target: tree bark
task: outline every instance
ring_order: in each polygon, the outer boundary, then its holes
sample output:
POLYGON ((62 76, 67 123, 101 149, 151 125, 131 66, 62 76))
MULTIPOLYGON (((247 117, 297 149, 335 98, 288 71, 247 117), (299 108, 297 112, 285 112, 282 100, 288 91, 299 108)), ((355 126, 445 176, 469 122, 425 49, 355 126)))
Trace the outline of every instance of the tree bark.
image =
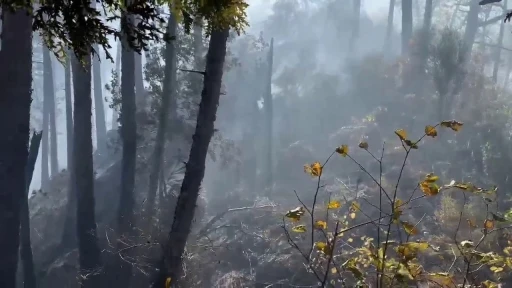
POLYGON ((21 197, 25 195, 26 187, 25 169, 28 156, 28 146, 30 130, 30 116, 32 69, 32 18, 28 11, 23 9, 13 12, 7 8, 3 9, 2 33, 2 44, 0 52, 0 83, 0 131, 2 131, 2 141, 0 141, 0 212, 0 230, 2 235, 0 239, 0 288, 14 288, 16 284, 16 274, 18 265, 19 237, 21 197))
MULTIPOLYGON (((118 212, 118 234, 121 239, 129 238, 133 223, 134 192, 136 160, 136 139, 137 135, 136 118, 135 69, 135 60, 133 50, 129 48, 127 41, 129 35, 124 34, 123 40, 123 46, 121 58, 122 73, 121 80, 121 135, 123 148, 122 157, 121 191, 118 212)), ((131 280, 131 264, 124 261, 120 258, 130 254, 126 248, 124 252, 120 252, 120 257, 117 258, 118 274, 119 287, 128 287, 131 280)), ((123 22, 122 28, 134 24, 132 15, 124 14, 121 21, 123 22)), ((128 247, 119 241, 118 248, 120 250, 128 247)))
POLYGON ((388 55, 390 53, 391 45, 391 37, 393 32, 394 12, 395 8, 396 0, 389 0, 388 16, 387 21, 386 35, 384 41, 384 54, 388 55))
POLYGON ((137 109, 141 110, 145 110, 147 104, 143 80, 142 55, 138 53, 134 52, 133 51, 134 59, 135 82, 135 89, 136 97, 137 109))
POLYGON ((267 165, 266 170, 266 181, 265 185, 268 190, 269 195, 273 194, 272 193, 273 183, 273 102, 271 84, 272 86, 273 55, 273 51, 274 41, 272 37, 270 44, 267 61, 267 74, 264 105, 266 117, 265 121, 266 123, 266 129, 267 145, 266 158, 267 165))
MULTIPOLYGON (((503 43, 504 33, 505 28, 503 20, 500 25, 500 28, 497 43, 495 50, 493 62, 494 62, 492 79, 495 84, 497 84, 499 68, 501 63, 501 55, 503 43)), ((505 8, 504 10, 506 11, 506 7, 508 6, 508 0, 504 0, 503 4, 505 8)))
POLYGON ((20 236, 21 240, 20 255, 23 267, 24 288, 33 288, 37 287, 35 273, 31 243, 30 232, 30 222, 28 202, 28 197, 34 169, 37 158, 42 136, 42 132, 38 133, 34 132, 31 141, 26 170, 26 187, 25 192, 21 200, 22 201, 21 210, 21 223, 20 236))
MULTIPOLYGON (((118 78, 117 77, 119 85, 120 84, 121 70, 121 60, 122 46, 121 41, 118 41, 117 48, 116 60, 115 65, 115 72, 118 78)), ((118 116, 119 118, 118 112, 115 107, 112 110, 112 130, 117 130, 119 125, 118 122, 118 116)), ((111 87, 114 89, 118 89, 119 91, 119 86, 117 87, 111 87)))
POLYGON ((42 43, 43 65, 43 123, 42 130, 43 134, 42 139, 42 148, 41 155, 42 153, 41 163, 42 167, 41 172, 41 189, 44 191, 48 190, 50 176, 49 167, 49 137, 50 127, 49 123, 50 111, 50 99, 53 88, 53 83, 50 76, 52 67, 48 68, 50 59, 48 50, 44 43, 42 43))
POLYGON ((65 95, 66 117, 67 154, 67 168, 69 175, 69 183, 67 196, 68 198, 66 217, 61 242, 61 247, 66 248, 76 247, 76 202, 76 193, 74 175, 73 162, 73 120, 72 97, 71 80, 72 82, 71 69, 71 65, 72 51, 68 50, 68 54, 66 58, 65 69, 65 95))
POLYGON ((89 55, 83 58, 83 65, 74 57, 72 58, 73 64, 74 108, 73 155, 73 162, 81 165, 72 165, 74 172, 77 201, 76 220, 77 235, 81 280, 81 287, 88 288, 97 288, 100 283, 100 276, 98 272, 101 266, 101 259, 100 250, 97 241, 95 214, 94 186, 93 165, 92 153, 93 149, 92 140, 92 126, 91 71, 91 56, 89 55))
MULTIPOLYGON (((105 155, 107 150, 106 122, 105 115, 103 93, 103 89, 101 75, 101 65, 98 53, 93 58, 93 72, 94 92, 95 116, 96 132, 97 150, 100 155, 105 155)), ((94 50, 99 51, 99 46, 96 44, 94 50)))
POLYGON ((49 70, 48 75, 49 79, 48 82, 49 86, 48 90, 49 96, 49 106, 50 142, 50 153, 51 165, 50 163, 51 172, 50 177, 53 177, 59 173, 58 154, 57 134, 56 121, 56 114, 55 91, 53 67, 50 51, 46 47, 44 53, 47 53, 48 61, 48 68, 49 70))
POLYGON ((412 1, 413 0, 402 0, 402 30, 401 34, 402 40, 402 54, 403 56, 408 54, 409 50, 409 44, 412 37, 413 27, 412 1))
MULTIPOLYGON (((175 101, 170 100, 175 99, 176 91, 176 48, 175 46, 176 40, 172 40, 166 43, 165 54, 165 66, 163 87, 161 104, 159 112, 159 119, 154 149, 152 157, 152 164, 150 174, 148 195, 146 203, 146 212, 147 222, 151 221, 154 214, 154 205, 158 184, 159 177, 161 173, 162 160, 165 148, 166 138, 166 133, 168 129, 169 113, 169 109, 172 113, 176 113, 174 105, 175 101)), ((168 20, 167 34, 172 37, 176 37, 176 30, 177 24, 173 15, 171 14, 168 20)))
POLYGON ((208 147, 214 132, 214 125, 220 94, 223 71, 226 53, 226 47, 229 30, 213 31, 211 35, 206 61, 206 69, 204 77, 204 82, 199 109, 196 127, 183 181, 177 203, 174 215, 174 220, 167 241, 157 277, 153 284, 153 288, 163 287, 168 276, 174 281, 178 280, 181 270, 182 256, 191 227, 194 218, 194 214, 201 184, 205 171, 205 165, 208 147))

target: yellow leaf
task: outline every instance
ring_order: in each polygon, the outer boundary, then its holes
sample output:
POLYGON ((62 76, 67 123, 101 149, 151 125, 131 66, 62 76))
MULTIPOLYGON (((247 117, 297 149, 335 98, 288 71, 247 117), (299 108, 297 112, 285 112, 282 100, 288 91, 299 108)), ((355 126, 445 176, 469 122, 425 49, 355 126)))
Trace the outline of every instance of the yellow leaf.
POLYGON ((438 194, 439 193, 439 189, 438 185, 434 183, 430 183, 426 181, 422 181, 420 184, 420 187, 424 194, 425 194, 428 196, 434 196, 438 194))
POLYGON ((396 251, 407 260, 410 260, 415 258, 418 252, 422 252, 429 248, 429 244, 426 242, 406 242, 396 247, 396 251))
POLYGON ((336 274, 337 273, 337 269, 338 268, 335 267, 331 268, 331 272, 332 274, 336 274))
POLYGON ((170 288, 171 282, 171 277, 167 277, 165 283, 165 288, 170 288))
POLYGON ((499 287, 498 283, 493 282, 489 280, 488 280, 481 282, 483 288, 497 288, 499 287))
POLYGON ((354 242, 353 241, 353 240, 354 239, 350 238, 346 240, 350 243, 354 242))
POLYGON ((494 227, 494 221, 490 219, 486 219, 484 222, 484 228, 487 230, 492 230, 494 227))
POLYGON ((346 157, 348 155, 349 149, 347 145, 342 145, 339 147, 337 147, 335 151, 339 154, 343 156, 344 157, 346 157))
POLYGON ((305 212, 305 211, 304 207, 301 206, 289 211, 285 214, 285 216, 295 222, 299 221, 302 215, 303 216, 305 212))
POLYGON ((318 162, 314 162, 313 164, 307 165, 304 166, 304 171, 314 177, 319 177, 321 174, 323 169, 322 165, 318 162))
POLYGON ((405 141, 407 138, 407 132, 403 129, 399 129, 395 131, 395 134, 401 139, 399 140, 405 141))
POLYGON ((491 271, 495 273, 499 273, 503 271, 505 269, 502 267, 491 266, 490 269, 491 271))
POLYGON ((449 120, 451 121, 443 121, 441 122, 441 126, 446 127, 452 129, 452 130, 457 132, 458 131, 462 128, 463 124, 464 123, 453 120, 449 120))
POLYGON ((428 173, 425 177, 424 181, 430 183, 435 182, 440 178, 432 173, 428 173))
POLYGON ((315 222, 315 228, 320 229, 327 229, 327 223, 324 221, 319 220, 315 222))
POLYGON ((425 133, 426 135, 431 137, 434 138, 437 136, 437 131, 434 126, 427 125, 425 128, 425 133))
POLYGON ((292 231, 298 233, 302 233, 306 232, 306 226, 304 225, 298 225, 294 227, 293 226, 292 231))
POLYGON ((330 209, 337 209, 341 207, 341 205, 340 201, 334 200, 329 202, 327 208, 330 209))
POLYGON ((331 252, 330 246, 327 243, 323 242, 316 242, 315 245, 316 248, 323 253, 327 255, 329 255, 331 252))
POLYGON ((507 247, 503 249, 503 251, 505 254, 510 256, 512 253, 512 247, 507 247))
POLYGON ((414 225, 410 223, 405 221, 401 221, 401 223, 403 226, 406 233, 410 235, 414 235, 418 234, 418 230, 417 229, 414 225))
POLYGON ((353 212, 349 214, 349 215, 351 219, 355 219, 356 217, 356 213, 353 212))
POLYGON ((411 142, 413 141, 407 139, 405 140, 404 141, 405 144, 413 149, 418 149, 418 146, 416 142, 411 142))
POLYGON ((368 143, 364 141, 362 142, 360 142, 358 146, 359 146, 359 148, 367 150, 369 147, 368 143))
POLYGON ((351 203, 350 212, 355 212, 359 210, 360 210, 360 206, 359 203, 358 203, 354 201, 354 202, 351 203))
POLYGON ((457 287, 454 281, 453 276, 447 273, 429 273, 427 276, 429 281, 430 281, 444 288, 448 288, 457 287))

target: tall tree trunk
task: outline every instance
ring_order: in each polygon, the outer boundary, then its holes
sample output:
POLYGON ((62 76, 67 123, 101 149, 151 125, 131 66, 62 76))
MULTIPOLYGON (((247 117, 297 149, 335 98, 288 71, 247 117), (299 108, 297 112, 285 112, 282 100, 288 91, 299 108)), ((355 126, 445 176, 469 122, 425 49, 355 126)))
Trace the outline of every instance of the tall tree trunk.
POLYGON ((503 89, 508 89, 509 82, 510 78, 510 74, 512 70, 512 52, 508 52, 508 59, 507 68, 503 85, 503 89))
MULTIPOLYGON (((122 69, 121 86, 121 135, 123 148, 122 155, 121 191, 118 212, 118 234, 121 239, 128 238, 131 233, 133 222, 134 193, 136 160, 136 137, 137 130, 135 117, 136 113, 135 74, 135 63, 134 52, 129 46, 127 40, 129 35, 125 34, 123 38, 123 46, 121 60, 122 69)), ((122 287, 128 287, 131 280, 131 264, 122 260, 121 257, 130 254, 125 252, 120 252, 120 257, 117 258, 119 286, 122 287)), ((133 16, 124 14, 121 20, 123 23, 122 27, 126 27, 133 24, 133 16)), ((127 247, 119 241, 118 244, 118 249, 123 249, 127 247)))
POLYGON ((137 108, 139 110, 146 110, 147 100, 145 96, 145 92, 143 80, 142 54, 137 53, 133 51, 134 58, 135 80, 135 88, 137 108))
MULTIPOLYGON (((150 174, 148 195, 146 203, 146 212, 147 220, 151 221, 154 214, 154 206, 160 173, 166 140, 166 133, 168 128, 169 114, 170 109, 171 113, 175 113, 176 106, 175 108, 176 74, 176 48, 175 46, 176 40, 172 40, 166 43, 165 54, 165 66, 163 87, 161 104, 159 112, 159 119, 154 149, 151 162, 152 161, 150 174)), ((171 37, 177 37, 176 30, 177 24, 173 15, 171 14, 168 21, 167 34, 171 37)))
POLYGON ((196 127, 183 181, 175 210, 174 219, 167 241, 161 263, 157 279, 153 284, 153 288, 163 287, 167 278, 170 277, 176 281, 181 273, 181 259, 194 217, 195 210, 201 183, 204 177, 206 158, 209 144, 214 132, 214 125, 220 94, 226 51, 227 40, 229 33, 228 29, 220 31, 213 31, 211 35, 206 61, 206 69, 204 78, 204 82, 196 127))
POLYGON ((51 62, 50 53, 43 41, 42 45, 43 63, 43 125, 42 130, 43 134, 42 141, 42 156, 41 163, 42 167, 41 172, 41 189, 45 191, 49 189, 49 182, 50 178, 49 165, 50 163, 49 158, 50 152, 49 154, 50 125, 50 115, 51 97, 54 92, 51 62))
POLYGON ((38 133, 34 132, 31 141, 26 169, 26 187, 25 192, 21 200, 22 201, 21 210, 21 225, 20 234, 21 240, 20 255, 23 267, 24 288, 36 288, 36 281, 30 234, 30 222, 28 202, 28 197, 34 169, 37 158, 42 136, 42 132, 38 133))
POLYGON ((16 284, 16 274, 18 265, 19 237, 21 197, 25 195, 26 187, 25 169, 28 156, 28 145, 30 133, 30 115, 32 72, 32 18, 28 11, 23 9, 13 12, 6 8, 2 12, 2 44, 0 52, 0 83, 1 90, 0 103, 0 131, 2 131, 2 141, 0 141, 0 210, 0 229, 1 233, 0 242, 0 288, 14 288, 16 284))
MULTIPOLYGON (((104 105, 102 80, 101 77, 101 65, 99 55, 95 55, 93 58, 93 71, 94 93, 95 115, 96 132, 97 150, 100 155, 105 155, 107 148, 106 123, 104 105)), ((94 45, 95 51, 99 51, 99 45, 94 45)))
POLYGON ((49 86, 48 91, 49 106, 50 142, 51 173, 50 176, 53 177, 59 173, 58 154, 57 134, 56 121, 56 114, 55 91, 53 65, 50 52, 47 48, 43 48, 45 49, 44 53, 47 53, 48 61, 48 66, 49 72, 47 75, 49 78, 48 82, 49 86))
POLYGON ((402 30, 401 34, 402 40, 402 55, 407 55, 409 51, 409 44, 412 37, 413 27, 412 1, 413 0, 402 0, 402 30))
MULTIPOLYGON (((121 41, 118 41, 117 48, 116 60, 115 65, 115 72, 118 78, 118 85, 120 85, 121 69, 121 61, 122 45, 121 41)), ((119 125, 118 124, 118 116, 119 118, 118 112, 115 107, 112 110, 112 130, 117 130, 119 125)), ((114 89, 119 90, 120 86, 116 87, 111 87, 114 89)))
POLYGON ((74 172, 77 201, 76 220, 77 235, 81 280, 81 286, 85 288, 97 288, 101 282, 100 275, 94 272, 101 268, 101 255, 97 240, 95 213, 93 164, 92 153, 93 149, 92 140, 92 118, 91 79, 91 56, 87 54, 82 61, 84 66, 75 57, 71 58, 73 62, 74 112, 73 153, 73 163, 80 163, 80 165, 72 165, 74 172))
POLYGON ((76 204, 76 193, 74 177, 73 160, 73 120, 72 97, 71 80, 72 82, 71 69, 71 58, 74 56, 72 51, 68 50, 65 66, 65 95, 66 117, 67 154, 67 168, 69 175, 69 180, 67 196, 68 200, 65 220, 61 242, 61 247, 68 248, 76 247, 76 204))
MULTIPOLYGON (((495 84, 497 84, 499 68, 501 63, 501 55, 503 43, 504 33, 505 28, 504 21, 501 21, 500 27, 497 44, 495 48, 494 59, 493 63, 494 62, 492 79, 495 84)), ((505 8, 504 10, 505 12, 508 5, 508 0, 504 0, 503 4, 505 8)))
MULTIPOLYGON (((273 55, 274 40, 272 37, 270 44, 267 61, 267 74, 264 105, 265 111, 266 130, 267 146, 266 152, 267 156, 266 178, 265 185, 267 188, 270 196, 272 194, 273 182, 273 116, 273 102, 271 84, 272 86, 273 55)), ((360 5, 360 0, 355 0, 358 1, 360 5)))
POLYGON ((466 58, 470 56, 472 49, 473 44, 474 44, 476 36, 478 29, 478 25, 479 15, 481 7, 478 3, 478 0, 471 0, 470 7, 466 20, 466 24, 463 41, 463 56, 466 58))
POLYGON ((391 45, 391 38, 393 31, 394 13, 396 2, 396 0, 389 0, 388 16, 387 20, 387 24, 386 33, 384 41, 384 47, 383 52, 388 55, 390 53, 391 45))
POLYGON ((353 20, 352 27, 351 38, 349 42, 349 50, 350 54, 355 50, 353 49, 357 49, 357 41, 359 37, 360 29, 360 18, 361 4, 361 0, 353 0, 353 14, 352 16, 353 20))

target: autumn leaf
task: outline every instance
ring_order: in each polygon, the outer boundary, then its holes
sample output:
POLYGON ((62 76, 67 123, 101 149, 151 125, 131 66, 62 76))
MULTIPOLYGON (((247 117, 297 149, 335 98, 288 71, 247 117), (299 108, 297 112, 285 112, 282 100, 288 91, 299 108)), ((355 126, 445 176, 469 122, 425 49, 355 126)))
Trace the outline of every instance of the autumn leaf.
POLYGON ((349 210, 351 211, 349 212, 355 212, 359 210, 360 210, 360 206, 359 203, 354 201, 355 202, 352 202, 349 210))
POLYGON ((325 229, 327 228, 327 224, 326 222, 321 220, 317 220, 315 223, 315 228, 320 229, 325 229))
POLYGON ((436 130, 435 127, 428 125, 425 128, 425 133, 426 135, 431 137, 434 138, 438 135, 436 130))
POLYGON ((304 207, 301 206, 289 211, 285 214, 285 216, 295 222, 299 221, 302 215, 303 216, 305 212, 305 211, 304 207))
POLYGON ((429 244, 426 242, 406 242, 396 247, 395 250, 403 257, 407 260, 410 260, 415 258, 418 252, 422 252, 429 248, 429 244))
POLYGON ((395 134, 401 139, 399 140, 405 141, 407 138, 407 132, 403 129, 399 129, 395 131, 395 134))
POLYGON ((510 256, 512 253, 512 247, 508 246, 510 247, 505 247, 503 250, 503 251, 505 254, 510 256))
POLYGON ((439 272, 440 273, 429 273, 427 276, 428 280, 442 287, 456 287, 453 277, 453 276, 447 273, 443 273, 439 272))
POLYGON ((401 221, 401 223, 403 227, 407 234, 412 235, 416 235, 418 234, 418 230, 417 229, 414 225, 410 223, 405 221, 401 221))
POLYGON ((458 131, 462 128, 463 124, 464 123, 453 120, 449 120, 451 121, 442 121, 440 124, 441 126, 446 127, 452 129, 452 130, 457 132, 458 131))
POLYGON ((329 245, 325 242, 316 242, 314 247, 323 253, 327 255, 330 255, 331 251, 330 245, 329 245))
POLYGON ((394 202, 393 223, 397 223, 397 222, 399 218, 402 214, 403 213, 402 209, 403 201, 400 199, 396 199, 395 204, 394 202))
POLYGON ((337 147, 335 151, 339 154, 343 156, 344 157, 346 157, 348 155, 349 149, 347 145, 342 145, 338 147, 337 147))
POLYGON ((304 166, 304 171, 314 177, 319 177, 321 174, 323 169, 322 165, 318 162, 314 162, 313 164, 307 165, 304 166))
POLYGON ((502 267, 492 266, 491 265, 490 270, 495 273, 499 273, 504 271, 504 268, 502 267))
POLYGON ((367 150, 369 147, 368 143, 364 141, 362 142, 360 142, 358 146, 359 148, 367 150))
POLYGON ((361 271, 357 266, 357 259, 355 258, 351 258, 344 262, 342 265, 344 268, 352 273, 355 279, 362 280, 364 279, 364 275, 361 271))
POLYGON ((494 227, 494 221, 490 219, 486 219, 484 222, 484 228, 487 230, 492 230, 494 227))
POLYGON ((351 219, 355 219, 356 217, 356 213, 353 212, 349 214, 349 216, 351 219))
POLYGON ((298 233, 302 233, 306 232, 306 226, 304 225, 298 225, 294 227, 293 226, 292 231, 298 233))
POLYGON ((439 189, 438 185, 434 183, 430 183, 426 181, 422 181, 420 184, 420 188, 426 196, 434 196, 438 194, 439 193, 439 189))
POLYGON ((460 245, 464 248, 470 248, 474 247, 474 242, 469 240, 463 240, 465 241, 461 241, 460 245))
POLYGON ((171 279, 171 277, 167 277, 165 283, 165 288, 170 288, 171 282, 172 277, 171 279))
POLYGON ((432 173, 428 173, 425 177, 424 181, 430 183, 435 182, 440 178, 432 173))
POLYGON ((337 209, 341 207, 341 205, 340 201, 334 200, 332 201, 330 201, 327 206, 328 209, 337 209))
POLYGON ((497 288, 499 287, 498 283, 493 282, 489 280, 488 280, 481 282, 481 284, 482 288, 497 288))

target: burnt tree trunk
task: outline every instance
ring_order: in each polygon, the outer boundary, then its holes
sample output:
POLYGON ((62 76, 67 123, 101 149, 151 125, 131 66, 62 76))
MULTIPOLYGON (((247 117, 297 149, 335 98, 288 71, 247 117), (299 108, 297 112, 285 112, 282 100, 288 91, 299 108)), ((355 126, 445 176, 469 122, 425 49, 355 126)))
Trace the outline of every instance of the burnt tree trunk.
POLYGON ((74 57, 72 58, 73 62, 74 106, 73 153, 73 163, 80 163, 80 165, 72 165, 75 181, 75 186, 77 199, 76 220, 77 235, 81 281, 81 287, 88 288, 97 288, 101 282, 100 276, 98 272, 101 266, 101 254, 98 244, 96 228, 94 190, 92 130, 91 68, 91 56, 87 54, 82 61, 84 66, 74 57))
MULTIPOLYGON (((104 108, 103 89, 101 75, 101 65, 98 53, 93 58, 93 73, 95 114, 96 133, 97 149, 100 155, 105 155, 107 150, 107 137, 105 112, 104 108)), ((98 45, 95 45, 95 51, 99 51, 98 45)))
POLYGON ((48 66, 49 72, 47 75, 49 78, 48 82, 49 86, 48 88, 49 110, 49 118, 50 130, 49 128, 50 136, 50 160, 51 158, 50 166, 51 170, 50 177, 53 177, 59 173, 58 154, 57 134, 56 121, 56 112, 55 91, 53 67, 50 51, 47 49, 45 49, 44 53, 49 53, 47 54, 48 60, 48 66))
POLYGON ((412 0, 402 0, 402 30, 401 34, 402 46, 402 54, 403 56, 408 54, 409 50, 409 44, 411 40, 413 31, 413 23, 412 4, 412 0))
POLYGON ((37 158, 42 136, 42 132, 38 133, 34 132, 31 141, 26 169, 26 187, 25 192, 21 200, 21 210, 20 237, 21 241, 20 252, 20 257, 22 262, 24 286, 26 288, 33 288, 37 287, 35 273, 33 257, 30 234, 30 221, 28 201, 28 196, 32 179, 33 173, 37 158))
POLYGON ((0 141, 0 212, 0 229, 1 233, 0 242, 0 288, 14 288, 16 284, 20 238, 19 237, 21 198, 25 195, 26 187, 25 169, 28 156, 28 147, 30 132, 30 115, 32 72, 32 18, 27 10, 21 9, 13 13, 8 9, 3 9, 2 30, 2 40, 0 54, 0 84, 1 90, 0 95, 0 131, 2 131, 2 141, 0 141))
POLYGON ((174 215, 174 220, 165 247, 157 278, 153 284, 153 288, 163 287, 168 276, 175 281, 179 278, 181 271, 182 256, 185 246, 192 224, 201 183, 203 179, 205 171, 205 165, 208 147, 214 132, 214 125, 220 94, 226 51, 227 39, 230 31, 226 29, 221 31, 213 31, 211 35, 206 61, 206 68, 204 78, 204 82, 199 109, 196 127, 183 181, 177 203, 174 215))
MULTIPOLYGON (((165 148, 166 138, 166 133, 168 129, 169 113, 170 109, 172 113, 176 113, 175 109, 176 75, 176 48, 175 46, 176 40, 173 40, 166 43, 165 54, 165 62, 164 79, 161 104, 160 106, 157 132, 153 154, 150 174, 148 195, 146 203, 146 212, 147 222, 151 221, 154 214, 154 205, 159 179, 161 172, 162 160, 165 148)), ((176 31, 177 23, 172 13, 169 17, 167 31, 168 36, 172 37, 176 37, 176 31)), ((170 118, 175 120, 175 117, 170 118)))

